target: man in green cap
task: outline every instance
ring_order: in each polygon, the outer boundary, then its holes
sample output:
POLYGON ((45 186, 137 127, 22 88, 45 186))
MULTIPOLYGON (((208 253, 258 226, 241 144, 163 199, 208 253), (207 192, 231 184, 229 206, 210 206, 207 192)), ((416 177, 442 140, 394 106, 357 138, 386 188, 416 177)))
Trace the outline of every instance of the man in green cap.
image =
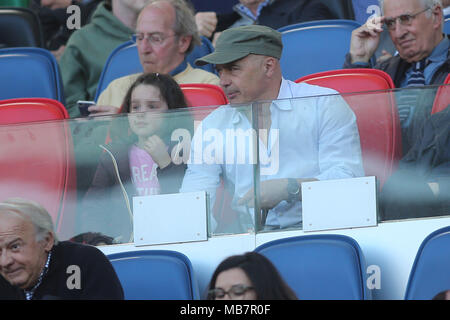
POLYGON ((331 89, 305 84, 298 84, 283 78, 279 62, 282 52, 281 34, 271 28, 259 25, 252 25, 225 30, 218 39, 214 52, 197 60, 196 65, 215 64, 220 78, 220 83, 231 104, 249 104, 259 101, 265 103, 253 104, 257 109, 257 119, 250 116, 247 108, 222 106, 207 116, 197 129, 192 142, 191 154, 181 191, 207 190, 214 204, 216 190, 223 176, 226 186, 234 187, 233 208, 241 213, 251 213, 247 208, 254 206, 254 164, 252 160, 253 144, 249 134, 243 144, 239 133, 251 131, 256 120, 259 136, 260 182, 260 207, 268 212, 265 224, 267 230, 301 225, 301 183, 307 181, 352 178, 364 175, 361 157, 360 142, 355 116, 343 99, 331 89), (219 145, 217 136, 214 143, 209 143, 213 133, 221 133, 223 144, 219 145))

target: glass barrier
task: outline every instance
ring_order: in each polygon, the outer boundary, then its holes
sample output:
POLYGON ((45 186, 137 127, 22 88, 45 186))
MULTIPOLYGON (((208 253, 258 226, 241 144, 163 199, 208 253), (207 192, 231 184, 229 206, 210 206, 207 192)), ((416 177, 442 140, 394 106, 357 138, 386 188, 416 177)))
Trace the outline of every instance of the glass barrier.
MULTIPOLYGON (((61 239, 89 234, 91 238, 102 234, 105 242, 125 243, 133 241, 133 197, 183 193, 194 191, 207 191, 209 202, 207 206, 208 237, 225 234, 250 233, 302 228, 301 183, 319 180, 329 180, 376 176, 378 183, 378 221, 384 221, 446 215, 450 214, 449 121, 448 98, 436 106, 438 87, 419 88, 271 101, 237 106, 203 107, 99 117, 0 126, 0 193, 2 199, 18 196, 41 202, 51 214, 61 239), (438 107, 443 111, 432 114, 438 107)), ((182 209, 189 216, 190 207, 182 209)), ((450 88, 441 86, 442 92, 450 88)))

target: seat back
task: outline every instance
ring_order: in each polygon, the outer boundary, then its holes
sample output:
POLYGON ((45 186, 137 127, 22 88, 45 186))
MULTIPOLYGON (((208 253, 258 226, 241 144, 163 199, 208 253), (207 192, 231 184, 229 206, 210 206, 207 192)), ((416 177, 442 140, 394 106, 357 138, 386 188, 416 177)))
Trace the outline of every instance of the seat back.
POLYGON ((288 285, 293 289, 299 299, 316 300, 355 300, 370 299, 371 295, 366 285, 366 268, 364 256, 357 242, 349 236, 326 234, 294 237, 275 240, 264 244, 256 248, 255 251, 265 256, 272 262, 288 285))
POLYGON ((161 250, 144 250, 142 251, 131 251, 113 254, 108 256, 118 276, 124 290, 125 299, 130 300, 190 300, 199 299, 198 287, 190 260, 183 254, 175 251, 161 250))
POLYGON ((50 99, 26 98, 0 101, 0 193, 2 200, 12 197, 20 197, 36 201, 44 206, 52 217, 58 234, 62 239, 73 235, 74 228, 76 193, 76 178, 71 135, 66 121, 56 121, 70 118, 64 106, 60 102, 50 99))
POLYGON ((323 71, 341 69, 345 60, 345 55, 349 52, 351 35, 352 31, 360 26, 358 22, 351 20, 321 20, 295 24, 278 29, 282 33, 283 51, 280 63, 284 78, 294 81, 299 77, 323 71))
POLYGON ((200 121, 204 119, 207 115, 219 106, 229 104, 225 94, 222 89, 218 86, 210 84, 193 84, 180 84, 180 86, 190 107, 204 107, 202 108, 196 108, 196 109, 193 115, 195 120, 200 121))
POLYGON ((450 104, 450 76, 449 74, 443 83, 447 85, 439 87, 438 91, 437 91, 432 110, 432 114, 442 111, 450 104))
MULTIPOLYGON (((96 101, 104 89, 106 89, 110 82, 118 78, 131 74, 144 72, 140 62, 136 43, 130 40, 120 45, 111 53, 106 62, 102 71, 98 84, 95 99, 96 101)), ((187 56, 186 60, 194 67, 194 61, 199 58, 214 51, 214 49, 210 41, 206 38, 202 37, 202 46, 196 46, 193 51, 187 56)), ((208 65, 199 68, 215 73, 215 71, 212 65, 208 65)))
POLYGON ((42 28, 37 14, 28 8, 18 7, 0 7, 0 48, 15 47, 43 47, 44 44, 42 28))
POLYGON ((405 300, 429 300, 439 293, 450 288, 450 256, 449 252, 450 244, 450 227, 445 227, 434 232, 425 238, 419 248, 412 267, 409 277, 405 295, 405 300))
POLYGON ((53 55, 47 50, 39 48, 33 48, 12 48, 0 49, 0 100, 18 98, 47 98, 60 101, 64 105, 64 100, 63 87, 58 65, 53 55))
MULTIPOLYGON (((376 175, 381 187, 395 169, 402 153, 401 140, 401 132, 396 104, 392 92, 376 91, 362 94, 344 94, 343 97, 355 114, 360 136, 363 163, 366 175, 376 175)), ((344 69, 314 74, 300 78, 296 82, 304 82, 334 89, 340 93, 361 92, 376 90, 386 90, 395 88, 393 82, 389 75, 382 71, 373 69, 344 69)))

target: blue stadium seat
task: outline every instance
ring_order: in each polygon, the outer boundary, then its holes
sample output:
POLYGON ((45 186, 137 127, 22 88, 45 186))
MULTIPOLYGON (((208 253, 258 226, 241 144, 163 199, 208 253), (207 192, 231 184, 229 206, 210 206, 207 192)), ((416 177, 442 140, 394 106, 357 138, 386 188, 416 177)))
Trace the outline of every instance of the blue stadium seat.
POLYGON ((58 65, 53 55, 47 50, 41 48, 27 47, 21 48, 10 48, 0 49, 0 100, 18 98, 47 98, 60 101, 64 105, 64 100, 63 87, 58 65))
MULTIPOLYGON (((143 72, 143 69, 140 63, 136 44, 130 40, 120 45, 111 53, 106 62, 99 80, 95 98, 96 102, 102 91, 108 86, 110 82, 118 78, 131 74, 143 72)), ((194 61, 199 58, 214 51, 214 49, 210 41, 206 37, 201 37, 202 41, 202 46, 196 46, 193 51, 187 57, 187 61, 195 68, 194 61)), ((198 67, 210 72, 215 73, 215 69, 211 64, 200 67, 198 67)))
POLYGON ((112 254, 108 256, 121 282, 127 300, 199 300, 199 295, 198 287, 190 260, 183 254, 175 251, 161 250, 144 250, 142 251, 134 251, 112 254))
MULTIPOLYGON (((17 47, 44 47, 44 38, 41 23, 37 14, 30 9, 23 7, 0 7, 0 48, 17 47)), ((0 1, 0 5, 6 1, 0 1)))
POLYGON ((294 81, 299 78, 306 75, 323 71, 341 69, 345 60, 345 55, 349 52, 351 35, 352 31, 360 26, 360 23, 352 20, 321 20, 296 24, 283 27, 278 30, 282 33, 283 49, 281 60, 281 66, 284 78, 294 81))
POLYGON ((256 248, 255 251, 267 257, 276 267, 284 279, 296 293, 299 299, 316 300, 354 300, 371 299, 371 294, 366 285, 366 269, 364 256, 357 242, 350 237, 339 235, 313 235, 307 236, 293 237, 271 241, 256 248))
POLYGON ((435 231, 425 238, 418 250, 415 260, 410 273, 405 296, 405 300, 430 300, 438 293, 445 290, 450 290, 450 256, 449 252, 450 248, 450 226, 435 231))
POLYGON ((445 16, 444 32, 446 34, 450 34, 450 15, 449 15, 445 16))

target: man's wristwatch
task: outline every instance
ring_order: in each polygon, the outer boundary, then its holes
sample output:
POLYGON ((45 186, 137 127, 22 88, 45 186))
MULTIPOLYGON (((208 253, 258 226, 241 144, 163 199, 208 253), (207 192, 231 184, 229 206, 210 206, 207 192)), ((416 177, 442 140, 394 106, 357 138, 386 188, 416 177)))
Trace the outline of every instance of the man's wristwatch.
POLYGON ((287 190, 288 196, 288 201, 290 202, 294 201, 299 200, 300 189, 300 185, 298 184, 297 180, 292 178, 288 178, 287 190))

